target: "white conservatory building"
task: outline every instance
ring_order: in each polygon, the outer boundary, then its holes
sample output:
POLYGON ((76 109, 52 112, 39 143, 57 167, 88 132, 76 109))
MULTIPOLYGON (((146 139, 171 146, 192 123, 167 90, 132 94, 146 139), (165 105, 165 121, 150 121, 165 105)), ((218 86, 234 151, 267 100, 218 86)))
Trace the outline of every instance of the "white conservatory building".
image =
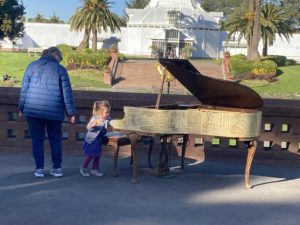
MULTIPOLYGON (((226 43, 227 31, 219 31, 219 21, 222 17, 223 13, 214 12, 208 13, 201 8, 200 0, 151 0, 148 6, 143 9, 127 9, 126 11, 129 16, 127 27, 122 27, 120 32, 104 32, 98 33, 98 48, 108 48, 113 44, 117 44, 120 53, 133 56, 144 56, 149 57, 154 55, 162 57, 172 57, 181 58, 185 57, 186 49, 193 50, 190 56, 194 58, 220 58, 225 50, 233 54, 246 54, 247 44, 242 40, 240 44, 236 40, 226 43)), ((29 51, 29 49, 43 49, 61 44, 74 46, 78 46, 83 38, 83 32, 74 32, 70 31, 70 24, 27 23, 25 23, 25 36, 13 42, 6 39, 0 42, 0 51, 29 51)), ((281 38, 277 35, 275 40, 273 46, 269 46, 269 55, 282 55, 300 62, 300 34, 293 34, 289 42, 281 38)), ((259 51, 263 48, 260 40, 259 51)))
POLYGON ((119 51, 125 54, 150 56, 156 53, 160 56, 182 57, 188 48, 192 51, 192 57, 211 58, 218 58, 221 42, 219 32, 219 26, 218 21, 223 15, 223 13, 206 13, 201 7, 200 0, 151 0, 148 6, 143 9, 126 9, 126 12, 129 17, 126 28, 122 28, 121 33, 121 41, 119 44, 119 51))

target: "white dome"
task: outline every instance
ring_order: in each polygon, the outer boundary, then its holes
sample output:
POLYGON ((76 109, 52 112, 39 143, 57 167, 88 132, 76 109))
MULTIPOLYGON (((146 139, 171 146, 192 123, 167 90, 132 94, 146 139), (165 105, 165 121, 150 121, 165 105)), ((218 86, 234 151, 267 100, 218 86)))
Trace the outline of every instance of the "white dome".
POLYGON ((172 11, 176 11, 180 12, 180 17, 176 26, 176 27, 185 28, 218 29, 218 24, 215 18, 201 8, 198 1, 188 0, 152 0, 146 8, 138 10, 134 10, 134 13, 131 14, 129 20, 127 24, 128 26, 133 25, 146 25, 144 26, 155 25, 167 26, 170 24, 169 21, 168 12, 172 11))

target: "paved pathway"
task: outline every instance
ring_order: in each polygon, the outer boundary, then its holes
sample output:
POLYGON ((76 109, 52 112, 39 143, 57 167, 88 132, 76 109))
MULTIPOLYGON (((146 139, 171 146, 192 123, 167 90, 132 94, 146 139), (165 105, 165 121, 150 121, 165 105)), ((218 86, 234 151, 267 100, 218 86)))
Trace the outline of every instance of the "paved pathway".
MULTIPOLYGON (((161 83, 161 78, 159 74, 156 69, 155 64, 158 62, 155 60, 130 60, 120 64, 117 77, 117 81, 113 88, 116 89, 126 89, 130 88, 135 89, 143 89, 156 91, 159 90, 161 83)), ((215 78, 222 79, 223 77, 222 70, 222 66, 218 65, 211 61, 203 60, 193 60, 192 63, 203 75, 210 76, 215 78)), ((172 83, 172 90, 175 91, 184 92, 185 89, 183 87, 177 80, 176 82, 172 83)))
MULTIPOLYGON (((44 179, 34 178, 32 170, 33 162, 31 154, 1 154, 0 156, 1 171, 0 176, 0 225, 22 225, 26 224, 35 225, 139 225, 243 225, 298 225, 300 220, 299 206, 300 202, 300 169, 254 165, 252 171, 251 182, 254 188, 250 190, 244 189, 243 176, 244 164, 235 162, 221 162, 207 161, 203 163, 191 162, 184 173, 173 167, 171 171, 172 176, 168 178, 160 178, 154 175, 146 166, 143 155, 140 155, 139 172, 139 182, 135 184, 130 184, 131 172, 128 158, 122 158, 119 162, 119 177, 112 177, 112 157, 106 154, 101 161, 101 167, 105 177, 82 177, 77 170, 82 161, 82 156, 72 154, 64 155, 64 166, 65 176, 61 178, 53 178, 47 175, 44 179)), ((49 168, 49 154, 46 158, 47 164, 46 168, 49 168)), ((180 162, 172 160, 171 165, 176 165, 180 162)))

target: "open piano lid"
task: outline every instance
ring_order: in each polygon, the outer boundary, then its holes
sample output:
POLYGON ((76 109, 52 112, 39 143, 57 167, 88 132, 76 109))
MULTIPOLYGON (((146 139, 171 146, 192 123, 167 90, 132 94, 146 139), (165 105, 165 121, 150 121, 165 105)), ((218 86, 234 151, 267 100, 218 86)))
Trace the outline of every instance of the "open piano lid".
POLYGON ((263 101, 261 97, 253 90, 247 86, 241 85, 235 82, 223 80, 216 79, 201 75, 201 74, 188 60, 182 59, 159 59, 159 63, 169 71, 176 79, 198 99, 202 104, 216 106, 232 107, 237 108, 253 109, 257 109, 263 106, 263 101))

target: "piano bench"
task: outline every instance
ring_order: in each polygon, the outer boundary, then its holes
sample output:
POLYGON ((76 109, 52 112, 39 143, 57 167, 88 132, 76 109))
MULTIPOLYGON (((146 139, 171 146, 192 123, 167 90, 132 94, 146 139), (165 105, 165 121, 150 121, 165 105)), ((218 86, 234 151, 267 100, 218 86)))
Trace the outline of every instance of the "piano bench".
MULTIPOLYGON (((117 162, 118 158, 119 150, 121 146, 131 145, 131 143, 130 139, 127 135, 126 133, 116 132, 108 132, 102 141, 102 144, 110 146, 112 146, 114 151, 113 171, 113 175, 117 177, 117 162)), ((136 142, 138 143, 142 143, 145 145, 149 145, 148 156, 148 162, 149 168, 152 168, 151 160, 151 156, 154 143, 154 137, 148 136, 141 136, 141 138, 136 142)), ((132 165, 132 156, 131 154, 130 164, 132 165)))

